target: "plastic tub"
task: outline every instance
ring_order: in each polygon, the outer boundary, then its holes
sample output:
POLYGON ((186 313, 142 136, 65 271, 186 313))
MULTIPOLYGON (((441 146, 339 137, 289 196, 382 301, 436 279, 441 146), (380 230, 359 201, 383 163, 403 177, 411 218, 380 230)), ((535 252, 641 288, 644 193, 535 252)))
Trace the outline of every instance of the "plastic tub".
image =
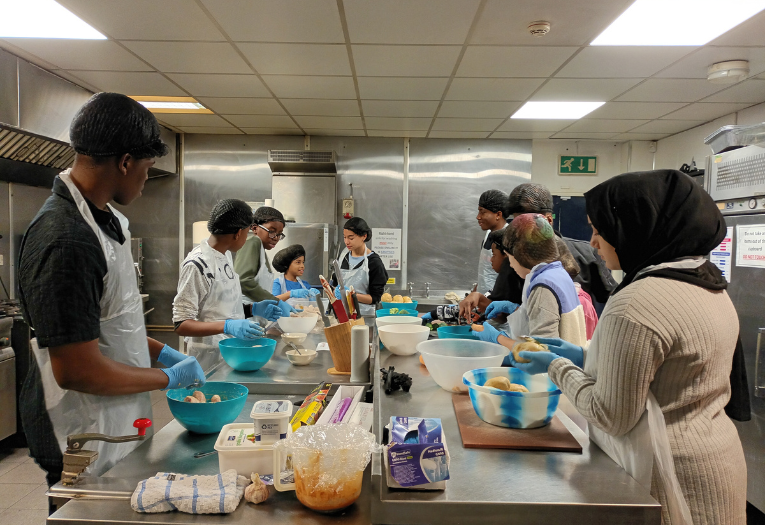
POLYGON ((422 355, 423 361, 434 381, 444 389, 450 392, 468 392, 468 387, 464 385, 462 379, 465 372, 478 368, 493 367, 499 367, 509 350, 503 346, 497 344, 480 341, 457 339, 435 339, 417 344, 417 349, 422 355))
POLYGON ((255 443, 268 444, 287 438, 289 424, 289 420, 292 415, 293 405, 291 401, 287 400, 263 400, 255 403, 249 416, 253 419, 255 443))
POLYGON ((385 326, 394 325, 409 325, 422 326, 422 320, 420 317, 410 316, 389 316, 385 317, 378 317, 376 320, 376 324, 378 328, 385 326))
POLYGON ((511 428, 536 428, 547 425, 553 417, 558 405, 561 392, 546 374, 531 375, 512 367, 479 368, 466 372, 463 376, 463 383, 468 386, 473 408, 481 419, 493 425, 511 428), (511 382, 525 386, 530 392, 511 392, 483 386, 485 382, 494 377, 507 377, 511 382))
POLYGON ((259 370, 270 360, 274 353, 276 345, 276 341, 268 338, 259 338, 251 340, 243 340, 235 338, 229 338, 219 341, 219 347, 224 361, 235 370, 248 372, 259 370))
POLYGON ((459 326, 445 326, 437 328, 437 332, 439 339, 457 339, 478 340, 478 338, 471 334, 471 325, 461 325, 459 326))
POLYGON ((418 344, 427 340, 430 334, 430 329, 425 326, 416 326, 404 324, 395 324, 377 328, 382 343, 391 353, 404 356, 416 353, 418 344))
POLYGON ((255 443, 252 425, 247 423, 234 423, 226 425, 222 428, 214 447, 218 454, 220 473, 233 469, 239 474, 249 479, 252 473, 263 475, 273 474, 274 465, 273 458, 273 444, 260 445, 255 443))
POLYGON ((196 389, 176 389, 167 391, 167 398, 169 409, 176 420, 185 428, 190 431, 202 434, 207 434, 219 432, 223 426, 233 422, 238 417, 245 405, 248 393, 248 388, 240 384, 224 382, 208 382, 203 386, 196 389), (217 393, 221 398, 221 402, 215 403, 192 403, 184 402, 185 397, 191 395, 194 390, 200 390, 208 400, 217 393))
POLYGON ((380 318, 390 316, 417 316, 418 314, 416 308, 399 308, 399 312, 394 314, 390 313, 390 309, 381 309, 376 311, 376 317, 380 318))
POLYGON ((412 309, 417 310, 418 301, 413 301, 409 303, 380 302, 383 309, 400 308, 412 309))
POLYGON ((283 332, 292 333, 304 333, 306 334, 312 331, 316 324, 319 317, 319 314, 309 314, 302 317, 280 317, 278 320, 278 324, 283 332))

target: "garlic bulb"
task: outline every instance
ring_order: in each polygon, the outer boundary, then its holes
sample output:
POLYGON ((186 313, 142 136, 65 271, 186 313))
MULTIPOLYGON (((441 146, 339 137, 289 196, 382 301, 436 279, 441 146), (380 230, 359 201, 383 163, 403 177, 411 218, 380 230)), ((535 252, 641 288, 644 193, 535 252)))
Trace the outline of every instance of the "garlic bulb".
POLYGON ((244 499, 254 504, 258 504, 264 502, 269 496, 269 491, 267 485, 264 484, 257 473, 252 473, 251 475, 252 483, 245 488, 244 499))

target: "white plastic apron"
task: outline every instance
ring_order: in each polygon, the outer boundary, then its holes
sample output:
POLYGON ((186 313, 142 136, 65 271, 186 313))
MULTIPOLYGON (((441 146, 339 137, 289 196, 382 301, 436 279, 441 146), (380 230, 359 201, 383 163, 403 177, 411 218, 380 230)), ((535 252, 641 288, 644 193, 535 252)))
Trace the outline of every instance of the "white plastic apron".
MULTIPOLYGON (((618 437, 610 436, 593 425, 588 425, 590 438, 637 481, 650 491, 653 465, 655 459, 658 472, 666 493, 668 511, 672 525, 692 525, 691 514, 683 495, 675 470, 664 417, 661 408, 654 395, 649 390, 646 402, 646 410, 636 425, 625 435, 618 437)), ((597 379, 598 333, 597 328, 586 355, 584 372, 597 379)), ((647 267, 637 274, 636 278, 646 272, 662 268, 695 268, 704 263, 703 259, 693 258, 647 267)))
MULTIPOLYGON (((94 219, 86 201, 71 179, 69 169, 59 175, 69 190, 80 213, 98 237, 107 265, 102 298, 100 302, 100 330, 98 343, 101 353, 106 357, 120 363, 136 367, 149 368, 151 364, 141 298, 137 286, 129 239, 130 235, 128 219, 110 206, 111 210, 120 222, 126 241, 121 245, 103 232, 94 219)), ((98 396, 60 388, 53 374, 48 350, 37 346, 37 340, 33 338, 31 346, 40 371, 47 411, 54 429, 55 436, 63 454, 66 449, 67 435, 85 433, 101 433, 114 436, 137 434, 132 422, 137 418, 152 418, 150 393, 115 396, 98 396)), ((110 444, 99 441, 90 441, 87 448, 98 451, 98 458, 87 470, 93 475, 102 475, 138 446, 141 442, 110 444)))
MULTIPOLYGON (((260 267, 256 276, 256 280, 259 286, 268 293, 271 293, 274 279, 274 273, 269 268, 269 264, 267 260, 266 252, 261 241, 259 262, 260 260, 260 267)), ((252 304, 253 300, 243 294, 241 296, 243 304, 252 304)))
MULTIPOLYGON (((281 289, 282 293, 287 292, 286 279, 282 273, 279 277, 279 282, 281 289)), ((305 301, 305 299, 299 299, 290 297, 286 301, 290 306, 295 307, 299 304, 300 301, 305 301)), ((310 289, 303 280, 297 277, 297 281, 300 285, 302 289, 310 289)))
MULTIPOLYGON (((204 322, 213 322, 224 321, 228 319, 244 319, 244 310, 241 300, 242 292, 239 277, 233 270, 233 260, 229 251, 225 255, 226 262, 221 269, 215 250, 209 246, 207 240, 203 240, 200 244, 202 255, 214 277, 208 294, 199 308, 197 320, 204 322)), ((186 338, 189 355, 196 357, 205 374, 222 361, 222 357, 218 346, 218 342, 231 336, 224 334, 219 334, 210 336, 186 338)))
POLYGON ((492 253, 491 249, 485 249, 484 246, 491 232, 487 231, 482 244, 479 256, 477 290, 480 293, 485 294, 493 290, 498 274, 494 271, 491 263, 492 253))
MULTIPOLYGON (((369 254, 365 253, 362 265, 356 269, 341 270, 344 286, 349 289, 353 286, 355 292, 363 294, 369 294, 369 275, 368 256, 372 253, 371 250, 369 254)), ((375 313, 375 305, 364 304, 360 302, 359 306, 361 315, 374 317, 375 313)), ((346 247, 341 255, 342 261, 349 252, 346 247)), ((349 256, 348 263, 350 269, 351 262, 349 256)))

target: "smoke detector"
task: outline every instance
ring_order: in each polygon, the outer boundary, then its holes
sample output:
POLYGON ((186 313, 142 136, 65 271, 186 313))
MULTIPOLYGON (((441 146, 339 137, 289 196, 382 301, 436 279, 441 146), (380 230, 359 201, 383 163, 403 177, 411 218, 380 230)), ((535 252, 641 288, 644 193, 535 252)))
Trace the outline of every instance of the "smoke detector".
POLYGON ((550 31, 551 25, 548 21, 536 21, 529 24, 528 29, 531 35, 535 37, 541 37, 545 35, 550 31))
POLYGON ((708 67, 708 81, 720 84, 731 83, 735 83, 745 79, 750 74, 749 63, 747 60, 734 60, 730 61, 726 61, 713 64, 708 67))

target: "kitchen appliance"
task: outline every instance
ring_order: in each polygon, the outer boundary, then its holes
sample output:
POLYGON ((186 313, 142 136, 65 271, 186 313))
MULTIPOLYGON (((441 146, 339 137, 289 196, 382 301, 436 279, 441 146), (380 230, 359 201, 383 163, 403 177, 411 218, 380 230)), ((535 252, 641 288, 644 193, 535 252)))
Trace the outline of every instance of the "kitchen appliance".
POLYGON ((0 404, 3 408, 0 412, 0 440, 4 439, 15 434, 18 429, 17 423, 16 366, 15 354, 11 344, 11 335, 13 324, 13 317, 0 318, 0 404))
POLYGON ((738 429, 746 457, 748 481, 747 488, 749 502, 765 513, 765 348, 765 263, 765 244, 751 243, 749 239, 765 239, 765 149, 760 145, 752 145, 707 157, 708 190, 724 216, 727 226, 732 229, 732 248, 724 256, 725 251, 713 252, 713 259, 728 261, 728 293, 736 308, 739 317, 741 338, 749 386, 752 413, 750 421, 740 422, 734 421, 738 429))

